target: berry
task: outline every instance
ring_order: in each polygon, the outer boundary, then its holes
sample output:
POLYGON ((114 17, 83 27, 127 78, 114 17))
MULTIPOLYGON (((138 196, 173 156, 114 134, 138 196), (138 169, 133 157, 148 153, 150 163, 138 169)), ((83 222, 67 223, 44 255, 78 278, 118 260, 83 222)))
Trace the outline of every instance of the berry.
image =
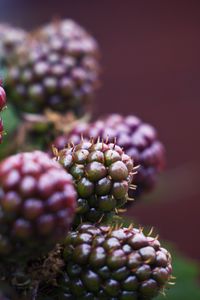
POLYGON ((155 238, 143 235, 142 231, 131 227, 127 228, 112 228, 108 226, 97 226, 89 224, 81 224, 76 231, 70 232, 65 240, 63 255, 65 263, 63 270, 63 275, 59 282, 64 297, 60 299, 91 299, 95 300, 100 299, 107 300, 111 299, 122 300, 149 300, 157 296, 165 287, 171 276, 172 270, 171 261, 171 257, 168 251, 161 247, 159 241, 155 238))
POLYGON ((134 116, 129 116, 125 117, 116 114, 112 114, 107 117, 90 124, 79 123, 68 134, 59 136, 57 138, 53 143, 57 149, 61 149, 70 142, 76 144, 80 142, 82 135, 84 140, 88 140, 92 137, 95 141, 99 138, 108 139, 111 141, 116 140, 119 146, 121 146, 128 155, 133 158, 134 164, 139 166, 136 176, 134 178, 134 183, 137 187, 136 191, 131 192, 131 196, 138 196, 143 192, 151 190, 155 185, 157 175, 164 166, 165 160, 165 154, 164 147, 160 141, 158 140, 156 130, 151 125, 144 123, 138 118, 134 116))
POLYGON ((130 157, 126 155, 120 147, 111 143, 96 142, 98 143, 88 142, 82 142, 73 147, 69 147, 59 152, 57 159, 66 170, 73 176, 78 194, 78 206, 76 219, 74 224, 77 225, 82 221, 86 221, 97 222, 103 218, 105 219, 118 208, 122 206, 127 200, 127 195, 130 184, 132 180, 133 167, 133 163, 130 157))
POLYGON ((14 104, 22 111, 33 113, 41 113, 48 109, 64 113, 68 111, 72 111, 78 116, 84 114, 97 86, 99 69, 98 62, 98 46, 95 40, 80 26, 69 19, 55 22, 41 28, 34 34, 32 40, 26 40, 19 49, 16 61, 8 72, 8 86, 13 93, 11 98, 14 104))
POLYGON ((7 66, 11 64, 14 60, 17 49, 26 38, 27 34, 25 31, 19 28, 12 27, 11 25, 5 24, 0 24, 0 59, 2 64, 3 62, 3 66, 7 66))
POLYGON ((49 250, 52 246, 64 236, 68 230, 70 226, 74 216, 76 200, 76 194, 73 185, 71 176, 56 162, 50 159, 46 154, 39 151, 29 153, 23 153, 12 156, 4 160, 0 165, 0 221, 1 225, 0 232, 0 254, 7 254, 11 251, 25 251, 32 254, 40 252, 49 250))
POLYGON ((5 107, 6 103, 6 94, 2 86, 0 86, 0 110, 1 112, 4 107, 5 107))
MULTIPOLYGON (((2 86, 0 85, 0 112, 2 111, 6 104, 6 94, 2 86)), ((0 144, 1 144, 3 136, 3 122, 1 118, 0 119, 0 144)), ((0 83, 1 84, 1 81, 0 83)))

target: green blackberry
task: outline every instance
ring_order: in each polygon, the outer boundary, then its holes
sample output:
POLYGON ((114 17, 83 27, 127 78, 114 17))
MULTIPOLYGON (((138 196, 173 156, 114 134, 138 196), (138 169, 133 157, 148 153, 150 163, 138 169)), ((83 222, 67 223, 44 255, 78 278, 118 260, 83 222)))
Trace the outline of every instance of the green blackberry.
POLYGON ((128 195, 128 190, 132 180, 133 174, 133 163, 130 157, 123 152, 122 148, 115 144, 111 143, 97 142, 98 143, 88 142, 82 142, 75 146, 70 146, 57 154, 57 159, 64 168, 73 176, 78 194, 78 205, 77 214, 74 225, 78 225, 82 221, 86 221, 97 222, 102 219, 105 219, 126 203, 128 195))
POLYGON ((21 111, 40 114, 44 112, 48 109, 59 112, 63 114, 70 111, 79 116, 85 114, 89 103, 93 96, 94 92, 97 87, 99 70, 98 61, 98 54, 99 52, 97 42, 80 26, 73 21, 67 19, 62 21, 57 21, 41 28, 33 34, 31 39, 26 39, 19 49, 16 61, 8 71, 8 75, 7 82, 8 90, 12 92, 10 98, 15 106, 21 111))
POLYGON ((59 283, 62 290, 59 299, 77 300, 79 299, 86 300, 107 300, 111 299, 116 300, 149 300, 155 297, 163 291, 171 277, 172 270, 171 261, 171 257, 168 251, 160 246, 159 241, 155 238, 144 235, 140 229, 136 229, 130 226, 129 228, 112 228, 108 226, 97 226, 89 224, 81 224, 76 231, 69 233, 65 241, 63 256, 65 263, 63 270, 63 275, 59 283))

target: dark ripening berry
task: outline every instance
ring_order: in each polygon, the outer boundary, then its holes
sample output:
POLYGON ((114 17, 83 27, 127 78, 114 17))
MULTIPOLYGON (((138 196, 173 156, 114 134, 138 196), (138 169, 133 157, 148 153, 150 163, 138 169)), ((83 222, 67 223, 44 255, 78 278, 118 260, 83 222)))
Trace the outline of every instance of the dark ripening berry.
MULTIPOLYGON (((130 196, 137 197, 142 193, 146 191, 150 191, 155 185, 157 175, 164 166, 165 160, 165 154, 164 147, 158 139, 156 130, 151 125, 143 123, 141 120, 134 116, 129 116, 125 117, 116 114, 112 114, 107 117, 100 119, 93 123, 87 124, 78 124, 66 135, 59 136, 53 143, 57 149, 61 149, 70 142, 73 142, 75 145, 81 141, 81 137, 82 135, 87 142, 91 137, 96 141, 100 138, 105 140, 107 139, 112 142, 116 140, 117 144, 122 147, 126 154, 128 154, 133 160, 135 165, 139 166, 137 173, 134 177, 134 184, 138 189, 130 191, 130 196)), ((125 169, 121 170, 119 166, 120 155, 117 150, 116 145, 114 149, 106 151, 104 160, 107 167, 108 166, 116 161, 115 170, 118 166, 119 170, 118 175, 125 176, 127 171, 125 169)), ((92 157, 93 160, 100 162, 100 157, 98 158, 92 157)), ((112 175, 112 167, 110 171, 112 175)), ((129 168, 128 164, 126 167, 129 168)))
POLYGON ((76 193, 73 186, 72 177, 56 162, 50 159, 46 154, 39 151, 18 154, 5 159, 0 165, 0 201, 1 219, 0 238, 2 235, 2 244, 0 241, 0 253, 8 254, 3 246, 6 242, 10 245, 9 250, 22 252, 23 250, 32 255, 39 252, 46 251, 58 241, 64 237, 68 230, 73 220, 76 204, 76 193))
POLYGON ((62 113, 71 111, 78 116, 85 114, 90 103, 94 93, 98 86, 99 68, 99 51, 97 43, 93 37, 85 30, 70 19, 53 22, 40 28, 29 38, 25 39, 17 49, 15 59, 8 69, 7 81, 8 91, 11 93, 10 98, 15 106, 22 112, 35 113, 43 113, 47 108, 62 113))
POLYGON ((80 299, 101 299, 108 300, 112 299, 121 300, 150 300, 157 296, 164 289, 171 277, 172 268, 171 265, 171 257, 168 251, 161 247, 159 243, 155 238, 147 237, 139 230, 132 227, 115 229, 108 226, 98 226, 90 224, 82 224, 76 230, 69 233, 64 242, 63 258, 65 263, 62 274, 58 279, 59 291, 59 299, 63 299, 67 291, 68 299, 76 300, 80 299), (161 262, 165 262, 165 266, 160 267, 161 262))
POLYGON ((101 142, 94 143, 92 142, 82 142, 73 147, 69 147, 60 151, 57 158, 56 158, 60 163, 73 177, 78 194, 78 204, 77 215, 74 224, 76 227, 82 221, 98 222, 101 219, 105 219, 115 212, 115 210, 123 205, 127 200, 129 187, 132 179, 133 163, 130 157, 124 154, 123 150, 119 146, 112 144, 108 144, 101 142))

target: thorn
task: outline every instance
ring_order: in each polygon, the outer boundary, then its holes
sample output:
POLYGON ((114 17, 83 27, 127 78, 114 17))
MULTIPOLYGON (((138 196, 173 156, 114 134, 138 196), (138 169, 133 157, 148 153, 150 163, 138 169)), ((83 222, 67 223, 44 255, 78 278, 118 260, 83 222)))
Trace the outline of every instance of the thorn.
POLYGON ((112 233, 113 229, 113 227, 111 226, 108 232, 108 236, 109 235, 112 233))
POLYGON ((119 212, 117 213, 124 213, 128 210, 126 209, 124 209, 120 208, 116 210, 119 212))
POLYGON ((102 221, 105 215, 104 213, 97 222, 97 224, 100 224, 102 221))
POLYGON ((134 226, 135 225, 131 223, 128 228, 128 230, 132 230, 134 226))
POLYGON ((119 229, 119 226, 118 228, 119 224, 117 222, 114 227, 114 231, 119 229))
POLYGON ((136 190, 138 188, 135 186, 130 186, 129 189, 132 190, 136 190))
POLYGON ((154 230, 154 227, 151 227, 150 232, 149 230, 148 236, 151 236, 154 230))
POLYGON ((129 186, 136 189, 137 187, 137 185, 132 184, 129 186))
POLYGON ((127 197, 127 201, 135 201, 135 199, 133 198, 127 197))
POLYGON ((142 233, 144 229, 144 227, 139 227, 139 232, 142 233))
POLYGON ((59 152, 57 148, 53 145, 52 146, 52 150, 53 154, 57 159, 59 155, 59 152))
POLYGON ((129 174, 134 175, 135 175, 139 172, 132 172, 129 174))
POLYGON ((144 262, 147 264, 149 264, 151 261, 150 257, 149 259, 145 260, 144 262))
POLYGON ((136 165, 138 166, 134 166, 133 169, 134 170, 138 170, 140 167, 140 165, 136 165))

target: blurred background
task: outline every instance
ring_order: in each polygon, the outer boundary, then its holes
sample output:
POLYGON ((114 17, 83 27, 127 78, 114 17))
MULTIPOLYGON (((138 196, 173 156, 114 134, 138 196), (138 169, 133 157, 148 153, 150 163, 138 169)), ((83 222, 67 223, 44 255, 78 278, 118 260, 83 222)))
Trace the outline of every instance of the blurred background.
POLYGON ((26 29, 32 29, 58 16, 72 18, 91 32, 99 42, 102 53, 102 88, 97 92, 95 116, 113 112, 128 114, 133 113, 152 124, 158 129, 160 138, 164 143, 167 149, 167 170, 160 178, 157 190, 144 201, 136 205, 128 211, 128 216, 136 219, 138 223, 145 225, 151 224, 157 228, 162 238, 174 243, 177 249, 186 256, 196 260, 195 265, 196 267, 200 258, 200 236, 199 232, 200 224, 200 186, 199 182, 200 152, 199 125, 200 102, 200 61, 199 57, 200 49, 200 1, 140 1, 126 0, 94 1, 90 0, 62 1, 0 0, 0 22, 8 22, 26 29))

